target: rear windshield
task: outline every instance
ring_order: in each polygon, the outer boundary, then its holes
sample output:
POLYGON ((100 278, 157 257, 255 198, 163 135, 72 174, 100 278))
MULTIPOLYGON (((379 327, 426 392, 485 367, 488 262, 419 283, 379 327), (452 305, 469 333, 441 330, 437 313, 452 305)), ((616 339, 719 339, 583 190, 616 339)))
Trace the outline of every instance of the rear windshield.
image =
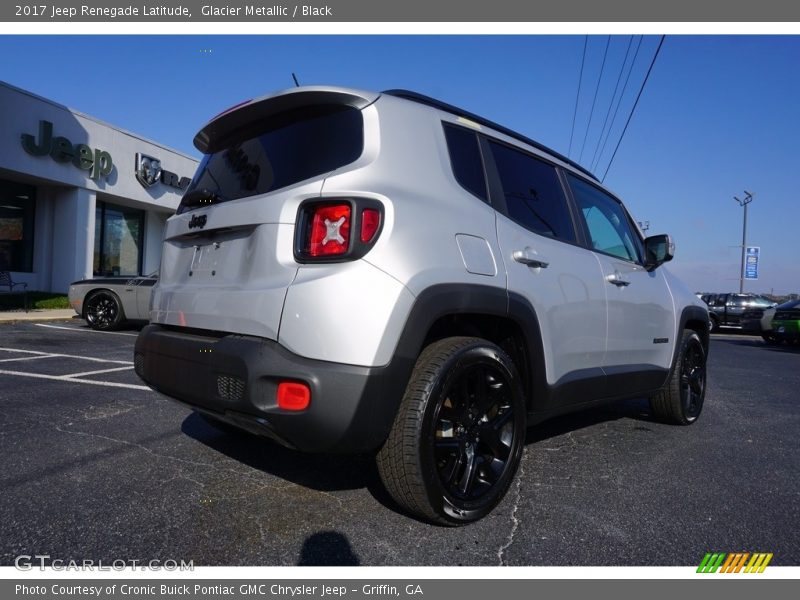
POLYGON ((333 170, 353 162, 361 155, 363 148, 363 121, 360 111, 352 107, 330 105, 313 107, 286 113, 279 120, 271 119, 268 128, 254 126, 226 149, 204 157, 178 209, 178 214, 202 206, 267 193, 333 170), (194 191, 207 190, 207 194, 194 191))

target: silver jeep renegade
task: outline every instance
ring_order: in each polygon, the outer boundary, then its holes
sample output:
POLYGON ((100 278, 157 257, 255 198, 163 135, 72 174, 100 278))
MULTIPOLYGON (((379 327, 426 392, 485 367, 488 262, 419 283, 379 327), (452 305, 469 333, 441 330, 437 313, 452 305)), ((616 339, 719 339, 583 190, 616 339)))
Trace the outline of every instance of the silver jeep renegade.
POLYGON ((243 103, 211 119, 193 140, 205 156, 165 234, 160 279, 153 292, 149 325, 137 337, 135 370, 152 388, 188 405, 214 423, 266 436, 289 447, 310 452, 375 452, 382 482, 401 507, 419 517, 443 524, 462 524, 486 516, 505 495, 520 463, 527 427, 559 414, 623 398, 649 397, 656 417, 685 426, 699 418, 705 394, 709 320, 706 307, 661 265, 672 258, 673 246, 666 234, 644 238, 620 201, 582 167, 520 134, 432 98, 401 90, 376 93, 333 87, 300 87, 243 103))

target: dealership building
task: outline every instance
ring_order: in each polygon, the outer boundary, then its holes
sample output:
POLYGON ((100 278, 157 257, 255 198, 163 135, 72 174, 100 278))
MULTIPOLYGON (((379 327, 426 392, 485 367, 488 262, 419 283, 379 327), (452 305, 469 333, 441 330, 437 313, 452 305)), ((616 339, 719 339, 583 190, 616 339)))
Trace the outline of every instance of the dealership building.
POLYGON ((27 283, 27 290, 66 292, 71 281, 96 276, 130 276, 150 273, 158 269, 166 219, 173 214, 198 164, 197 159, 0 81, 0 271, 10 271, 13 280, 27 283))

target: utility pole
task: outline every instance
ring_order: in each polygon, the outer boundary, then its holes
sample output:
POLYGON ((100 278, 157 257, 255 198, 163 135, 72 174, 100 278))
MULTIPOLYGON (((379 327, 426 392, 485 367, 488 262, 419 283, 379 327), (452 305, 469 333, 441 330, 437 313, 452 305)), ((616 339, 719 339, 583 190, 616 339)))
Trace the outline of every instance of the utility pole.
POLYGON ((744 208, 742 241, 741 252, 740 279, 739 293, 743 293, 745 270, 746 235, 747 223, 747 209, 748 205, 753 199, 753 195, 745 189, 745 198, 741 199, 735 196, 734 197, 738 204, 744 208))

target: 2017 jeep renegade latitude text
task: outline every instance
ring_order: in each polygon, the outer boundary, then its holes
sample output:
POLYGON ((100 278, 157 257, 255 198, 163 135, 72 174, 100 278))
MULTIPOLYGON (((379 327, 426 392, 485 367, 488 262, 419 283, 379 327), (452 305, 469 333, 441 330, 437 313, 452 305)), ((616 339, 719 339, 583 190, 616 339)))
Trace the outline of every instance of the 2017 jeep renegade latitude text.
POLYGON ((141 331, 135 346, 135 372, 155 390, 183 402, 213 422, 267 436, 287 446, 309 452, 375 452, 381 480, 400 506, 421 518, 449 525, 481 519, 503 498, 520 463, 526 428, 554 415, 625 397, 650 397, 653 412, 661 419, 687 425, 697 420, 704 402, 709 319, 706 307, 661 265, 672 258, 672 243, 666 234, 643 239, 623 205, 584 168, 522 135, 434 99, 401 90, 376 93, 333 87, 300 87, 241 104, 209 121, 193 141, 205 156, 165 234, 160 279, 152 294, 151 323, 141 331))

